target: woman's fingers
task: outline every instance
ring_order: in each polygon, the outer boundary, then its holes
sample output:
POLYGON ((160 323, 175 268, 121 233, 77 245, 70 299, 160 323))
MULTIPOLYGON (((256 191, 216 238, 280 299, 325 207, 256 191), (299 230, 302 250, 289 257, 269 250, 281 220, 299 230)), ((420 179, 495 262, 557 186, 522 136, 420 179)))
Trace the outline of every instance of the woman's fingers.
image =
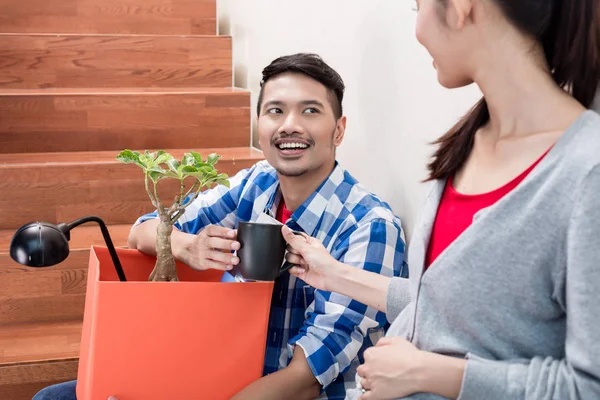
POLYGON ((368 379, 364 378, 362 378, 361 382, 360 382, 363 389, 367 390, 371 390, 372 388, 372 387, 368 379))
POLYGON ((375 400, 378 398, 374 396, 372 392, 368 391, 367 391, 361 395, 359 399, 360 400, 375 400))
POLYGON ((288 253, 296 254, 300 254, 299 252, 290 245, 287 245, 286 249, 288 253))
POLYGON ((286 254, 286 260, 291 263, 297 265, 301 265, 305 263, 303 258, 300 256, 296 254, 295 254, 290 253, 286 254))
POLYGON ((290 274, 301 278, 304 277, 307 271, 308 270, 304 267, 292 267, 289 271, 290 274))
POLYGON ((309 237, 305 234, 300 232, 295 232, 285 225, 282 225, 282 234, 284 238, 289 245, 295 249, 300 250, 304 246, 305 246, 309 237))
POLYGON ((372 391, 372 387, 371 383, 368 379, 363 377, 359 374, 360 382, 359 388, 363 391, 363 393, 359 399, 360 400, 374 400, 377 398, 372 391))

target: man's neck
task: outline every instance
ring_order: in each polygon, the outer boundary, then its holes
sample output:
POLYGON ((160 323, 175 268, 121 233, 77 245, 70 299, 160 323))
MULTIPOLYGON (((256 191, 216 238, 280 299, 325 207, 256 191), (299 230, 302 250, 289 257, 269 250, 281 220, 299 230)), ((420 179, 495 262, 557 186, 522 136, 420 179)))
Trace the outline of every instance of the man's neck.
POLYGON ((329 176, 335 167, 335 163, 329 168, 323 168, 322 170, 310 172, 298 177, 283 176, 278 173, 282 195, 287 209, 293 212, 306 201, 329 176))

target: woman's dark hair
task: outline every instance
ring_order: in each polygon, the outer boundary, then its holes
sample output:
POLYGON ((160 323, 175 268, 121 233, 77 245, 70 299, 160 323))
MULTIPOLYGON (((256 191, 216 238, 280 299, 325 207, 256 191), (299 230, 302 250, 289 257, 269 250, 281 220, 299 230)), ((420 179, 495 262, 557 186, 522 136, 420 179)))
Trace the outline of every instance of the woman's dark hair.
MULTIPOLYGON (((554 80, 559 86, 568 90, 584 107, 589 108, 594 99, 600 78, 600 0, 494 0, 510 21, 522 31, 533 36, 541 43, 554 80)), ((453 127, 442 137, 433 143, 439 145, 429 165, 429 180, 444 179, 455 174, 464 164, 472 150, 476 131, 489 121, 490 114, 484 97, 453 127)))
POLYGON ((257 108, 257 114, 260 114, 260 109, 262 104, 264 85, 271 79, 278 75, 291 72, 305 75, 323 84, 330 92, 330 100, 336 119, 340 118, 343 114, 342 104, 345 88, 344 82, 339 74, 327 64, 318 55, 309 53, 299 53, 292 55, 284 56, 276 59, 269 65, 265 67, 262 73, 261 89, 259 94, 257 108))

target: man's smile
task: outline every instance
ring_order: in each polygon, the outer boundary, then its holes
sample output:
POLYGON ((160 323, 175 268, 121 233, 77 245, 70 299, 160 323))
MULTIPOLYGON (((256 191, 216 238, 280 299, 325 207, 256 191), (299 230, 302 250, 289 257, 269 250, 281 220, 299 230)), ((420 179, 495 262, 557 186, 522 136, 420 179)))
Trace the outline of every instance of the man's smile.
POLYGON ((279 139, 274 142, 274 145, 277 149, 280 154, 285 157, 297 157, 303 154, 312 145, 311 142, 303 139, 293 138, 286 138, 284 139, 279 139))

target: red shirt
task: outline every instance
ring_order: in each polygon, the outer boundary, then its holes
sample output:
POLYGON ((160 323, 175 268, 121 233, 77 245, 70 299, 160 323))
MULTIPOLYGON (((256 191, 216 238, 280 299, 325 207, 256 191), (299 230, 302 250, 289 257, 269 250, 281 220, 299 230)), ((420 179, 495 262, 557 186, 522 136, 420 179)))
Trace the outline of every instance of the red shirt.
POLYGON ((294 213, 287 209, 285 202, 283 198, 281 198, 281 200, 278 206, 276 213, 276 219, 283 224, 285 224, 291 216, 294 213))
POLYGON ((448 180, 441 198, 433 228, 426 257, 425 269, 427 269, 443 251, 471 225, 474 215, 481 210, 494 204, 520 184, 543 158, 548 153, 546 153, 532 165, 518 176, 504 186, 490 192, 474 195, 468 195, 462 194, 456 191, 453 186, 454 177, 450 177, 448 180))

